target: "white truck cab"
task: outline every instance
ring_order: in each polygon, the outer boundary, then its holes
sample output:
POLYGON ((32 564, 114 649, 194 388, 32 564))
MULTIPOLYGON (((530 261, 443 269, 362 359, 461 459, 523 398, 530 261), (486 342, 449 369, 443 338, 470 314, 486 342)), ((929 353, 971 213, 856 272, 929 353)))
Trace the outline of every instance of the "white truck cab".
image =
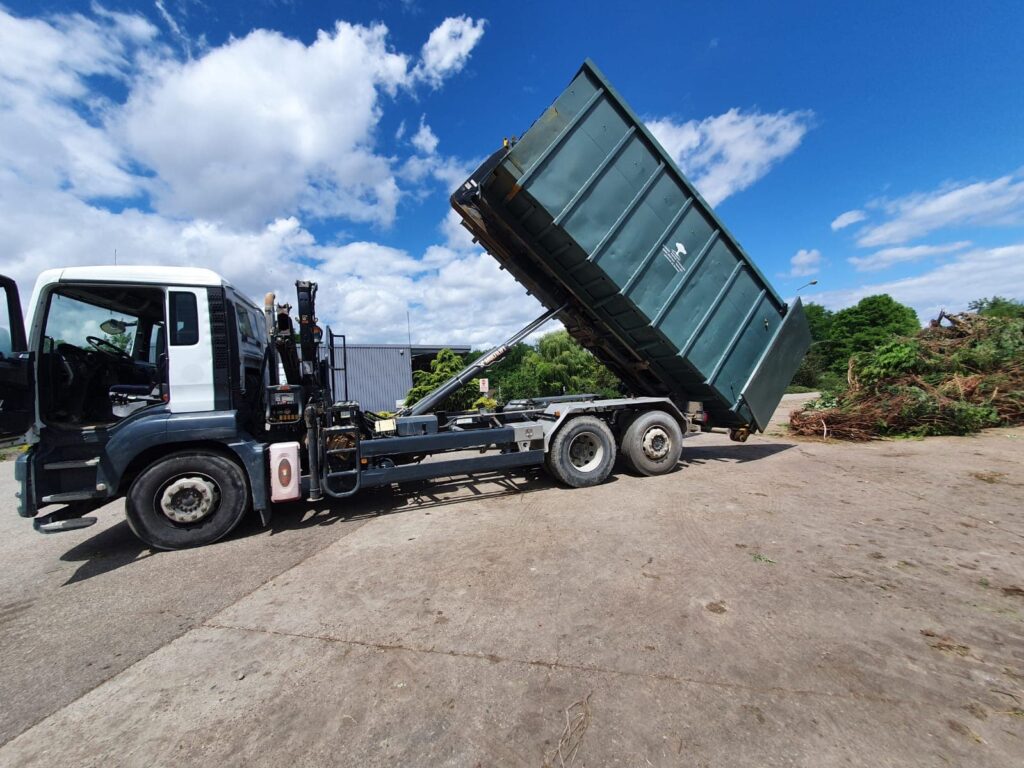
MULTIPOLYGON (((52 504, 68 504, 77 516, 37 522, 37 526, 82 527, 81 506, 94 507, 122 494, 144 467, 146 452, 166 451, 167 446, 196 450, 214 434, 219 453, 232 444, 251 442, 250 452, 260 453, 263 447, 248 435, 262 419, 267 337, 262 309, 220 276, 208 269, 175 267, 97 266, 47 270, 38 277, 23 320, 17 285, 7 277, 0 279, 0 437, 9 444, 23 440, 33 447, 16 464, 22 484, 20 514, 33 518, 39 508, 52 504)), ((162 495, 157 504, 199 496, 206 499, 196 509, 211 507, 225 493, 217 477, 187 482, 162 495)), ((242 472, 240 487, 250 496, 252 483, 242 472)), ((244 468, 246 457, 236 457, 244 468)))

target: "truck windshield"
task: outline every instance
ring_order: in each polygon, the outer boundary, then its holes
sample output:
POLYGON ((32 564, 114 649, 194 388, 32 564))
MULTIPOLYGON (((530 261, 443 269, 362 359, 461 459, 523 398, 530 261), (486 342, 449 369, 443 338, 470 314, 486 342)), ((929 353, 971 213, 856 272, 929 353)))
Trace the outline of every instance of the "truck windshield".
POLYGON ((106 341, 126 353, 131 354, 138 325, 138 317, 114 311, 67 296, 57 294, 52 297, 46 327, 46 340, 52 349, 61 344, 70 344, 84 349, 91 348, 89 337, 106 341), (125 326, 122 332, 106 333, 100 326, 112 319, 125 326))

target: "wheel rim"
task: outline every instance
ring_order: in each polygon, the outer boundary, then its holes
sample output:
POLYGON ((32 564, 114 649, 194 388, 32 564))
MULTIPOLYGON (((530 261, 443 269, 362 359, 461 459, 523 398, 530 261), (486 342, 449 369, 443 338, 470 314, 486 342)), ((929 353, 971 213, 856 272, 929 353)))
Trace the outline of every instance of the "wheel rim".
POLYGON ((568 451, 570 463, 578 470, 582 472, 589 472, 595 470, 603 461, 605 449, 603 443, 595 433, 589 432, 581 432, 572 438, 569 444, 568 451))
POLYGON ((167 482, 158 493, 155 506, 172 522, 178 524, 191 524, 207 518, 215 512, 220 503, 220 494, 217 484, 210 477, 197 473, 191 473, 186 475, 180 475, 167 482))
POLYGON ((644 434, 641 443, 642 450, 646 458, 655 461, 662 461, 668 456, 672 448, 672 441, 671 437, 665 429, 661 425, 656 425, 649 428, 644 434))

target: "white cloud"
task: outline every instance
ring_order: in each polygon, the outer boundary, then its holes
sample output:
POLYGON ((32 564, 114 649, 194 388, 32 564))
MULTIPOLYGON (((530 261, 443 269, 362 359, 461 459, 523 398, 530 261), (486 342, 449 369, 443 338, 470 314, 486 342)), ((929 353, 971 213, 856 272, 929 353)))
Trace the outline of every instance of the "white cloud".
POLYGON ((1024 177, 1018 174, 1005 176, 989 181, 947 184, 932 192, 911 194, 904 197, 877 203, 889 219, 882 223, 867 227, 858 233, 857 244, 867 247, 903 243, 941 229, 965 225, 988 226, 1006 226, 1024 224, 1024 177))
POLYGON ((107 12, 90 19, 78 14, 59 17, 50 23, 34 19, 17 18, 0 9, 0 134, 0 172, 38 185, 66 188, 83 197, 130 196, 138 192, 140 181, 127 170, 128 160, 121 146, 104 130, 103 119, 115 105, 89 90, 88 78, 104 77, 127 82, 137 48, 150 42, 157 30, 142 18, 107 12))
MULTIPOLYGON (((96 6, 91 17, 75 14, 39 19, 22 18, 0 11, 0 168, 42 184, 66 188, 85 199, 143 197, 161 214, 223 222, 234 227, 258 228, 279 215, 346 219, 389 226, 402 196, 394 157, 376 150, 376 131, 387 97, 426 79, 432 86, 461 69, 483 30, 482 23, 463 17, 447 20, 428 38, 423 60, 413 68, 409 57, 392 49, 384 25, 363 26, 339 22, 308 45, 275 32, 258 29, 184 62, 157 38, 158 30, 141 16, 109 12, 96 6), (120 104, 102 95, 92 78, 119 79, 129 96, 120 104)), ((431 175, 447 180, 455 174, 452 161, 438 157, 431 175)), ((419 137, 425 147, 431 134, 428 127, 419 137)))
POLYGON ((883 249, 864 257, 852 257, 848 259, 849 263, 853 264, 858 271, 875 271, 884 269, 898 263, 919 261, 929 256, 945 254, 961 251, 971 246, 971 241, 960 241, 952 243, 937 245, 900 246, 883 249))
POLYGON ((161 17, 174 37, 177 39, 188 57, 192 58, 192 41, 182 26, 167 9, 163 0, 155 0, 154 4, 158 13, 161 17))
MULTIPOLYGON (((425 61, 413 68, 408 57, 391 49, 385 27, 338 24, 308 45, 259 29, 185 62, 159 38, 158 30, 141 16, 111 13, 95 6, 90 17, 74 14, 41 20, 17 18, 0 9, 0 220, 0 271, 17 279, 26 293, 40 271, 49 267, 112 263, 116 249, 118 264, 194 265, 214 268, 254 298, 271 289, 290 299, 297 276, 321 283, 322 316, 355 340, 404 341, 406 309, 413 314, 416 340, 482 344, 499 340, 541 311, 538 304, 446 218, 438 236, 445 242, 415 254, 369 241, 331 245, 318 241, 303 222, 317 217, 386 223, 393 218, 401 190, 405 162, 375 149, 375 134, 389 95, 427 80, 433 85, 463 67, 483 24, 464 19, 442 26, 425 48, 425 61), (120 102, 103 97, 96 81, 113 81, 127 94, 120 102), (96 197, 122 198, 112 209, 97 203, 96 197)), ((437 137, 426 124, 416 135, 418 174, 454 187, 467 176, 473 164, 437 154, 437 137)))
POLYGON ((469 242, 453 238, 451 245, 431 246, 421 255, 371 242, 354 242, 336 246, 322 244, 293 217, 279 218, 256 231, 200 220, 179 220, 131 209, 116 213, 89 205, 67 192, 35 189, 19 184, 0 186, 0 241, 6 245, 0 260, 0 271, 17 279, 25 297, 41 268, 112 263, 115 248, 119 264, 166 264, 209 267, 221 273, 245 293, 261 301, 265 292, 274 290, 283 301, 293 301, 295 279, 313 279, 320 284, 319 313, 324 322, 354 341, 405 341, 407 309, 412 313, 414 342, 468 343, 483 346, 498 342, 543 311, 539 303, 490 257, 469 242))
POLYGON ((817 274, 820 270, 822 256, 819 250, 815 249, 800 249, 790 260, 790 271, 789 275, 792 277, 805 277, 817 274))
POLYGON ((922 320, 936 317, 941 309, 949 311, 964 311, 971 300, 994 295, 1024 298, 1024 243, 986 249, 976 249, 959 255, 952 261, 919 275, 888 282, 869 284, 851 289, 823 292, 806 298, 836 310, 854 304, 865 296, 886 293, 914 308, 922 320))
POLYGON ((458 17, 449 17, 433 30, 421 51, 421 60, 415 70, 416 76, 436 88, 440 86, 445 78, 462 70, 469 58, 472 51, 483 36, 486 21, 482 19, 478 20, 463 15, 458 17))
POLYGON ((435 153, 439 143, 439 139, 428 124, 425 123, 425 115, 421 117, 418 130, 410 140, 413 146, 421 153, 427 155, 431 155, 435 153))
MULTIPOLYGON (((465 161, 449 156, 438 154, 439 139, 425 120, 425 116, 421 116, 419 127, 409 141, 418 153, 407 159, 400 169, 399 175, 404 179, 417 184, 422 184, 426 179, 431 178, 440 183, 446 192, 451 192, 466 180, 479 161, 465 161)), ((420 190, 420 194, 426 194, 426 190, 420 190)))
POLYGON ((171 215, 198 217, 255 227, 281 213, 304 213, 318 217, 342 217, 388 225, 393 221, 400 194, 388 158, 375 154, 373 147, 381 93, 391 94, 408 81, 408 58, 389 49, 384 25, 365 27, 339 22, 331 32, 321 32, 310 46, 267 30, 256 30, 192 61, 163 60, 137 82, 115 125, 134 157, 156 173, 157 180, 147 185, 158 210, 171 215))
POLYGON ((814 114, 809 111, 778 112, 769 114, 756 112, 745 113, 735 108, 717 116, 678 124, 669 118, 648 119, 647 126, 697 188, 710 205, 715 206, 731 195, 748 187, 764 176, 772 167, 796 149, 811 126, 814 114))
POLYGON ((832 221, 830 226, 834 232, 866 219, 867 215, 863 210, 851 210, 843 213, 838 216, 832 221))
POLYGON ((449 249, 460 251, 479 249, 472 236, 466 228, 462 226, 462 218, 453 210, 449 210, 441 225, 440 229, 445 238, 445 244, 449 249))

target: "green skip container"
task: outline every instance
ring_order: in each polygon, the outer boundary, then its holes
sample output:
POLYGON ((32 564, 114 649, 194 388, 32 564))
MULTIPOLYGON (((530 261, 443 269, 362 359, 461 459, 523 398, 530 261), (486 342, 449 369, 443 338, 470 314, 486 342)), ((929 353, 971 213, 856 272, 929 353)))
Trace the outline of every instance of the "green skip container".
POLYGON ((587 60, 567 88, 518 141, 508 143, 484 162, 450 199, 467 228, 492 256, 549 309, 568 304, 560 316, 572 336, 605 363, 635 396, 668 396, 685 412, 690 401, 701 401, 711 426, 763 431, 811 343, 809 327, 799 299, 788 307, 677 166, 593 63, 587 60))

